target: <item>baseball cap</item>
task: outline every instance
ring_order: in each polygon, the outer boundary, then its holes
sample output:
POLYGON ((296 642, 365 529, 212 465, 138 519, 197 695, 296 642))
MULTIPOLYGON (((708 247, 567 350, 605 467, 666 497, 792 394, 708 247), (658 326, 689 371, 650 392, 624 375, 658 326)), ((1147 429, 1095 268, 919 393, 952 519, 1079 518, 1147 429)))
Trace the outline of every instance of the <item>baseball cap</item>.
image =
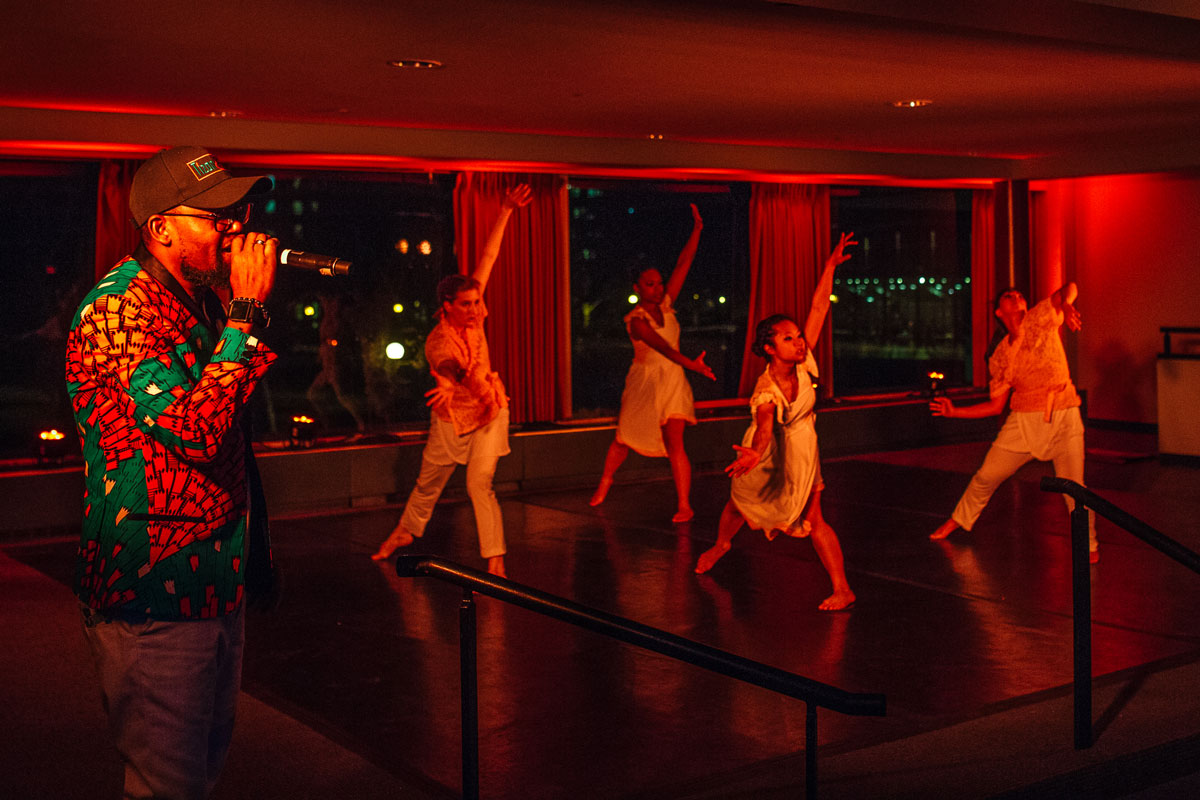
POLYGON ((217 210, 238 204, 245 196, 265 194, 273 188, 273 181, 267 176, 233 177, 207 149, 195 146, 179 146, 158 152, 139 167, 132 180, 129 201, 129 206, 136 226, 143 226, 150 216, 184 204, 200 209, 217 210))

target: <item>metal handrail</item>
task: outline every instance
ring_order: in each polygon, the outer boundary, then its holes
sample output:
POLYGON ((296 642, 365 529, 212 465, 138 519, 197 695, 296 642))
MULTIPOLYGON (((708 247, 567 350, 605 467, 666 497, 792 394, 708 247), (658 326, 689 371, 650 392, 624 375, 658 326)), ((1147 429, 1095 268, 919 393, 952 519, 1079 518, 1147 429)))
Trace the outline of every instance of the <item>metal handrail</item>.
POLYGON ((1200 555, 1074 481, 1065 478, 1044 476, 1039 483, 1043 491, 1066 494, 1076 501, 1071 516, 1071 543, 1074 651, 1074 737, 1076 749, 1087 749, 1095 742, 1092 719, 1091 580, 1089 565, 1089 508, 1189 569, 1200 574, 1200 555))
POLYGON ((1177 541, 1147 524, 1078 483, 1064 478, 1045 476, 1041 479, 1041 490, 1066 494, 1158 550, 1189 569, 1200 574, 1200 555, 1181 544, 1177 541))
POLYGON ((808 798, 816 798, 817 706, 850 715, 885 716, 887 699, 881 693, 853 693, 602 611, 437 557, 412 555, 398 557, 396 568, 399 577, 435 577, 465 589, 460 612, 461 648, 460 653, 463 688, 463 797, 478 797, 478 733, 475 664, 475 622, 473 593, 482 594, 600 634, 806 702, 806 790, 808 798))

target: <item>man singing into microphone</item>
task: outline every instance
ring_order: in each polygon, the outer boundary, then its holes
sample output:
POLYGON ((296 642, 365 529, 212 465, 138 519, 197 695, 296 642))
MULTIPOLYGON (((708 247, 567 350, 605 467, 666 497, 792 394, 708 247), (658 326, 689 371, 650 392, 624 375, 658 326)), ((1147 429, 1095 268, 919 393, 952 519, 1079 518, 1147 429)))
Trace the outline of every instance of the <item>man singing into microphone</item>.
POLYGON ((115 744, 124 762, 124 798, 205 798, 214 787, 230 742, 241 673, 245 597, 270 570, 261 497, 242 418, 246 402, 276 356, 256 336, 270 322, 264 305, 274 285, 277 241, 244 229, 249 214, 244 198, 270 189, 267 177, 233 177, 206 149, 176 147, 156 154, 140 167, 132 182, 129 206, 143 244, 118 264, 90 291, 72 320, 66 355, 66 377, 85 461, 85 497, 75 585, 115 744), (212 289, 229 289, 233 301, 223 309, 212 289))

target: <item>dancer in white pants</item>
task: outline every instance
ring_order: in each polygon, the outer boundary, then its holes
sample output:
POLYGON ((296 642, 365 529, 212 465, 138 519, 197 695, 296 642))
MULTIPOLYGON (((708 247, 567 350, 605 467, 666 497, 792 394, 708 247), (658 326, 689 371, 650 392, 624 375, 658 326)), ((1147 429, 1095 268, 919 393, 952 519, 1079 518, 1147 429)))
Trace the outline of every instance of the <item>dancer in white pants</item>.
POLYGON ((482 557, 486 560, 488 573, 505 576, 505 546, 501 512, 491 483, 500 457, 510 452, 508 441, 508 398, 498 374, 492 371, 483 324, 487 311, 482 299, 509 218, 515 209, 527 205, 533 197, 529 185, 523 184, 509 191, 472 275, 450 275, 439 283, 440 321, 426 340, 425 353, 438 385, 427 394, 433 413, 419 477, 396 527, 372 557, 377 560, 388 559, 397 548, 409 545, 422 534, 447 480, 459 463, 467 465, 467 489, 474 509, 482 557))
MULTIPOLYGON (((929 404, 933 415, 960 418, 978 418, 1000 414, 1012 395, 1009 416, 951 516, 929 538, 942 540, 959 528, 970 531, 996 488, 1029 460, 1053 461, 1056 475, 1082 484, 1084 479, 1084 430, 1079 408, 1082 402, 1071 380, 1059 330, 1063 324, 1075 332, 1081 328, 1081 317, 1073 305, 1078 290, 1074 283, 1068 283, 1030 309, 1020 292, 1010 288, 999 295, 994 311, 1007 333, 989 360, 990 400, 984 403, 960 408, 944 397, 936 398, 929 404)), ((1093 515, 1089 513, 1089 546, 1091 562, 1099 560, 1093 515)), ((1068 510, 1074 509, 1074 500, 1065 495, 1068 510)))

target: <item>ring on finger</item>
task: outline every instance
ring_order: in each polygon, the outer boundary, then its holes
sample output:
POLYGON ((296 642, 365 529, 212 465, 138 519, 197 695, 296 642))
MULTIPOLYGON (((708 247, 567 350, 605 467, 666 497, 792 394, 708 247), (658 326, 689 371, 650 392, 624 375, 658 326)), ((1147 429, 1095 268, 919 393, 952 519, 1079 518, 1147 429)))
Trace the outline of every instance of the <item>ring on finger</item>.
POLYGON ((267 240, 261 239, 257 239, 254 241, 254 245, 265 245, 266 241, 267 240))

